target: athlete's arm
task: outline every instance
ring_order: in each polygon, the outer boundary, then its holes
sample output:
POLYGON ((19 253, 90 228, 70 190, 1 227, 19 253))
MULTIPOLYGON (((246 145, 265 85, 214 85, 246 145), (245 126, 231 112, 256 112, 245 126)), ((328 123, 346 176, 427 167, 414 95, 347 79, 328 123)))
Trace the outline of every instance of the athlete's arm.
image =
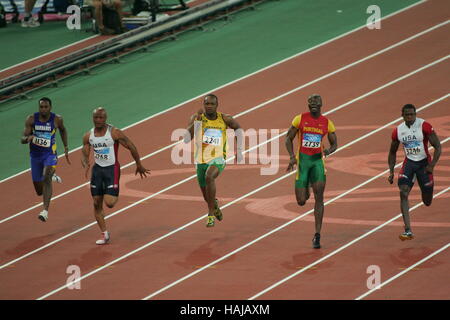
POLYGON ((295 167, 297 163, 294 152, 293 147, 293 141, 298 132, 299 129, 293 126, 291 126, 287 133, 286 137, 285 138, 285 145, 290 157, 290 161, 286 171, 288 172, 293 170, 295 167))
POLYGON ((238 122, 231 116, 226 114, 222 114, 223 116, 224 121, 228 127, 236 131, 235 132, 237 151, 236 157, 237 159, 237 163, 243 163, 243 153, 242 155, 243 149, 244 139, 243 134, 243 130, 238 122))
POLYGON ((388 162, 390 173, 388 179, 389 183, 392 184, 394 179, 394 170, 396 159, 396 153, 397 153, 400 142, 397 140, 392 140, 389 152, 388 158, 388 162))
POLYGON ((329 148, 324 150, 325 157, 336 151, 337 149, 337 136, 335 132, 330 132, 332 133, 328 133, 328 139, 330 146, 329 148))
POLYGON ((140 157, 137 149, 133 142, 119 129, 115 128, 112 131, 112 136, 115 141, 117 141, 123 146, 130 151, 131 154, 136 163, 136 169, 135 174, 136 176, 138 172, 139 173, 141 178, 147 177, 146 176, 147 172, 149 175, 150 171, 141 165, 140 157))
POLYGON ((428 136, 428 137, 430 144, 435 148, 432 161, 427 165, 426 170, 429 174, 433 173, 434 166, 435 166, 439 159, 441 154, 441 145, 439 139, 434 131, 428 136))
POLYGON ((55 121, 61 136, 62 141, 63 141, 65 157, 68 163, 71 164, 70 160, 69 159, 68 140, 68 136, 67 129, 65 128, 62 116, 56 114, 55 121))
POLYGON ((32 114, 31 116, 28 116, 25 122, 25 127, 23 132, 23 136, 21 138, 21 142, 22 144, 26 144, 32 141, 33 137, 33 130, 32 128, 34 119, 32 114))
POLYGON ((186 143, 190 142, 192 138, 194 135, 194 129, 195 121, 200 121, 203 113, 203 109, 199 109, 196 114, 192 115, 189 121, 189 123, 187 129, 188 132, 185 134, 184 141, 186 143))
POLYGON ((82 167, 86 169, 85 174, 85 176, 86 178, 90 167, 89 159, 90 151, 90 147, 89 138, 90 132, 88 132, 83 136, 82 147, 82 157, 81 159, 82 167))

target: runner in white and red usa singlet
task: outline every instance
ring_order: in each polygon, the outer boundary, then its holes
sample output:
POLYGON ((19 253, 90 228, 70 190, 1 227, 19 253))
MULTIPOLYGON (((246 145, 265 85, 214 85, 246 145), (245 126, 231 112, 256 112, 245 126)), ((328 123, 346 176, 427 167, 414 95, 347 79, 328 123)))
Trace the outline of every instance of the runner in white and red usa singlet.
POLYGON ((91 192, 94 202, 95 217, 102 232, 102 238, 95 243, 101 245, 108 243, 110 239, 110 234, 106 229, 106 225, 104 217, 103 202, 111 209, 118 202, 119 190, 120 166, 118 160, 118 154, 119 144, 130 150, 132 156, 136 163, 136 174, 139 173, 142 179, 150 171, 143 167, 140 161, 140 157, 136 148, 132 141, 120 130, 106 123, 107 115, 104 108, 96 108, 93 113, 93 117, 94 127, 84 135, 83 139, 82 158, 82 165, 86 170, 86 177, 90 167, 89 160, 90 149, 93 148, 95 164, 92 169, 91 180, 90 184, 91 188, 91 192))
POLYGON ((427 206, 431 205, 433 197, 433 188, 434 184, 433 175, 433 170, 440 156, 441 152, 440 142, 431 124, 420 118, 416 118, 416 108, 411 104, 407 104, 402 109, 402 114, 404 122, 395 128, 392 133, 392 140, 388 160, 390 170, 390 174, 388 179, 389 183, 393 183, 396 153, 401 142, 403 146, 405 155, 405 159, 400 170, 398 180, 398 184, 400 192, 401 209, 405 226, 405 232, 400 235, 401 241, 413 239, 414 236, 411 230, 409 212, 409 206, 408 197, 416 178, 421 190, 423 203, 427 206), (428 150, 428 142, 433 146, 435 150, 432 158, 428 150))

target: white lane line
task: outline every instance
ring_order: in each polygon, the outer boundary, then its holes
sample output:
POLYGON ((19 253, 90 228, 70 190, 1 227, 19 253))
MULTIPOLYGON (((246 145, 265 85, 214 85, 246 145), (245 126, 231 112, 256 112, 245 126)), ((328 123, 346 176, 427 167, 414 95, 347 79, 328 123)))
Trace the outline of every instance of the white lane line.
MULTIPOLYGON (((314 209, 311 210, 270 231, 248 243, 221 257, 201 268, 179 279, 143 298, 143 300, 148 300, 161 293, 186 280, 220 262, 241 251, 267 237, 280 230, 310 214, 314 212, 314 209)), ((324 203, 325 206, 364 186, 389 172, 389 169, 388 169, 358 185, 335 197, 331 199, 324 203)), ((285 281, 289 280, 291 278, 302 271, 303 269, 291 276, 270 287, 265 291, 261 293, 262 294, 272 289, 285 281)), ((293 173, 290 173, 276 180, 281 180, 293 173)), ((319 263, 320 262, 316 262, 304 268, 305 269, 319 263)), ((260 295, 259 294, 249 299, 250 301, 260 295)), ((395 167, 398 167, 402 165, 402 163, 398 163, 395 167)), ((344 147, 347 147, 351 144, 348 144, 344 147)), ((326 258, 327 256, 319 260, 326 258)))
MULTIPOLYGON (((4 264, 0 266, 0 270, 8 266, 26 258, 33 254, 41 251, 48 247, 84 230, 96 224, 96 221, 89 224, 44 245, 4 264)), ((105 217, 106 220, 122 212, 156 196, 196 177, 196 174, 189 177, 158 192, 142 199, 115 212, 105 217)), ((422 107, 417 110, 419 112, 433 105, 434 104, 446 99, 450 94, 447 94, 433 101, 422 107)), ((388 126, 402 119, 403 118, 398 118, 392 122, 373 131, 363 136, 364 138, 383 129, 388 126)), ((284 132, 279 135, 272 138, 261 144, 259 144, 253 148, 246 150, 244 153, 248 152, 261 145, 269 143, 273 140, 278 138, 285 134, 284 132)), ((340 110, 343 106, 341 105, 323 114, 326 115, 331 114, 336 110, 340 110)), ((357 139, 349 144, 351 145, 360 140, 357 139)), ((361 99, 367 96, 367 94, 363 94, 365 95, 360 96, 361 99)), ((227 162, 233 160, 235 157, 231 157, 227 162)), ((359 99, 352 99, 353 103, 359 99)), ((373 93, 376 91, 372 90, 371 92, 373 93)))
MULTIPOLYGON (((331 257, 352 245, 357 242, 365 238, 371 234, 377 231, 390 223, 396 220, 402 216, 401 213, 396 216, 380 225, 374 228, 355 239, 351 241, 323 257, 285 278, 267 288, 248 299, 249 300, 253 300, 284 283, 307 270, 316 265, 331 257)), ((450 190, 450 186, 433 196, 435 198, 446 192, 450 190)), ((414 210, 423 205, 423 201, 410 208, 410 212, 414 210)), ((386 173, 390 170, 386 170, 385 173, 386 173)), ((450 138, 448 138, 444 141, 446 141, 450 138)))
MULTIPOLYGON (((4 264, 0 266, 0 270, 8 266, 26 258, 51 246, 96 224, 96 221, 89 224, 44 245, 4 264)), ((158 192, 142 199, 111 214, 105 217, 106 220, 122 212, 156 196, 196 177, 196 174, 189 177, 158 192)), ((447 94, 431 102, 417 110, 419 112, 433 105, 434 104, 446 99, 450 94, 447 94)), ((402 119, 401 117, 392 122, 365 135, 362 137, 364 138, 383 129, 388 126, 402 119)), ((247 150, 244 153, 248 152, 261 145, 266 144, 280 137, 286 133, 284 132, 279 135, 272 138, 261 144, 259 144, 255 147, 247 150)), ((341 109, 343 105, 348 106, 348 102, 323 114, 327 115, 341 109)), ((357 98, 352 100, 353 103, 368 96, 367 93, 357 98)), ((374 93, 386 87, 386 84, 369 92, 374 93)), ((358 139, 348 144, 351 145, 359 141, 358 139)), ((235 157, 231 157, 227 162, 233 160, 235 157)), ((396 80, 389 82, 392 84, 396 82, 396 80)), ((404 79, 404 76, 403 76, 397 79, 404 79)), ((443 59, 443 58, 432 63, 432 64, 443 59)), ((423 67, 416 70, 423 69, 423 67)), ((198 221, 195 219, 194 223, 198 221)))
MULTIPOLYGON (((300 52, 294 55, 287 58, 281 60, 266 67, 260 69, 254 72, 239 78, 220 86, 203 93, 195 97, 157 113, 143 119, 139 121, 133 123, 127 126, 122 129, 123 130, 133 127, 141 123, 180 107, 198 99, 211 92, 219 90, 223 88, 234 84, 238 82, 246 79, 252 76, 274 67, 279 65, 285 62, 307 53, 311 51, 326 45, 337 40, 345 37, 362 29, 366 28, 366 25, 363 25, 348 32, 342 34, 324 42, 300 52)), ((384 20, 394 16, 407 10, 426 2, 426 0, 421 1, 416 3, 392 13, 380 19, 384 20)), ((31 169, 27 169, 22 171, 7 178, 0 180, 0 183, 4 182, 24 173, 28 172, 31 169)), ((81 149, 81 146, 78 147, 69 151, 71 153, 81 149)), ((63 157, 62 153, 59 157, 63 157)))
MULTIPOLYGON (((205 266, 162 289, 148 296, 143 299, 148 299, 191 277, 212 265, 221 261, 239 251, 240 251, 254 243, 279 230, 301 218, 314 211, 310 209, 310 211, 279 227, 253 241, 234 251, 205 266)), ((204 219, 204 215, 173 231, 134 250, 108 263, 103 266, 88 273, 75 281, 80 281, 128 257, 173 234, 186 228, 194 223, 204 219)), ((295 173, 295 170, 278 178, 232 201, 221 207, 223 209, 272 185, 295 173)), ((365 182, 345 192, 325 203, 325 205, 340 198, 353 191, 369 183, 387 172, 388 170, 375 177, 373 177, 365 182)), ((338 149, 335 153, 340 151, 369 136, 381 130, 379 127, 371 133, 365 135, 338 149)), ((44 299, 66 288, 66 286, 61 286, 61 287, 37 299, 44 299)), ((381 127, 384 128, 402 119, 403 118, 399 118, 381 127)), ((419 111, 434 104, 434 101, 416 110, 419 111)), ((396 167, 401 166, 400 162, 396 167)))
MULTIPOLYGON (((349 66, 353 66, 364 61, 369 57, 367 57, 325 75, 283 94, 269 100, 256 106, 239 113, 233 117, 237 118, 263 107, 270 103, 271 103, 310 85, 320 81, 348 68, 349 66)), ((448 55, 426 65, 385 84, 357 98, 339 106, 338 108, 343 108, 376 92, 394 84, 436 64, 448 59, 450 55, 448 55)), ((1 220, 0 219, 0 224, 10 220, 27 212, 42 206, 42 203, 39 203, 1 220)), ((173 147, 183 142, 179 141, 171 144, 141 158, 142 161, 173 147)), ((89 181, 52 198, 52 201, 79 189, 89 184, 89 181)), ((422 35, 433 30, 439 26, 444 24, 440 24, 420 33, 422 35)), ((121 169, 134 165, 134 161, 127 164, 121 167, 121 169)), ((401 42, 403 43, 408 40, 409 41, 419 35, 417 34, 401 42)), ((384 52, 387 48, 369 56, 372 57, 378 55, 382 51, 384 52)), ((445 24, 450 23, 450 20, 444 23, 445 24)), ((340 110, 335 108, 333 111, 340 110)), ((397 42, 394 46, 398 46, 397 42)))
POLYGON ((393 281, 408 272, 414 268, 430 259, 441 252, 447 249, 450 245, 450 243, 447 243, 447 244, 434 252, 426 257, 407 268, 401 272, 382 283, 378 286, 375 288, 370 290, 364 294, 354 299, 356 300, 360 300, 364 298, 378 289, 380 289, 389 283, 393 281))

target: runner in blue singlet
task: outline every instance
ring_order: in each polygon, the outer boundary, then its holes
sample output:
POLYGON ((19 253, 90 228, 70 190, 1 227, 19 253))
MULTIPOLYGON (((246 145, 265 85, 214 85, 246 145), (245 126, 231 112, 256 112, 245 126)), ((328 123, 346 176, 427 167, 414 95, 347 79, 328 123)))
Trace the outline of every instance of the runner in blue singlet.
POLYGON ((29 144, 30 148, 31 171, 33 183, 38 196, 43 195, 44 210, 39 215, 39 219, 44 222, 48 220, 48 211, 52 193, 52 181, 61 182, 61 178, 55 175, 55 170, 57 162, 57 149, 55 135, 57 129, 59 129, 64 146, 66 159, 70 165, 70 162, 68 154, 67 131, 64 126, 62 117, 51 112, 52 104, 50 98, 44 97, 39 100, 39 111, 27 117, 24 132, 20 142, 23 144, 29 144))

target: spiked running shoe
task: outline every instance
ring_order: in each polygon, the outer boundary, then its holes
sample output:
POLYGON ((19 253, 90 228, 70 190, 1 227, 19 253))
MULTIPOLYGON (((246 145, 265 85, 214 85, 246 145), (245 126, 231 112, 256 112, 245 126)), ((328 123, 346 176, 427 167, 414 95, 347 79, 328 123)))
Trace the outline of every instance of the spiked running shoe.
POLYGON ((414 237, 413 233, 409 230, 407 230, 404 232, 400 235, 399 234, 399 239, 403 241, 408 240, 412 240, 414 237))
POLYGON ((46 222, 48 219, 48 212, 45 210, 44 210, 39 214, 38 218, 43 222, 46 222))
POLYGON ((312 241, 313 248, 317 249, 321 248, 320 241, 320 235, 319 233, 315 233, 314 237, 312 241))
POLYGON ((97 246, 98 245, 102 245, 107 244, 110 240, 110 235, 108 231, 104 231, 106 232, 102 232, 102 238, 96 241, 97 246))
POLYGON ((213 216, 208 216, 206 227, 214 227, 215 223, 215 217, 213 216))

